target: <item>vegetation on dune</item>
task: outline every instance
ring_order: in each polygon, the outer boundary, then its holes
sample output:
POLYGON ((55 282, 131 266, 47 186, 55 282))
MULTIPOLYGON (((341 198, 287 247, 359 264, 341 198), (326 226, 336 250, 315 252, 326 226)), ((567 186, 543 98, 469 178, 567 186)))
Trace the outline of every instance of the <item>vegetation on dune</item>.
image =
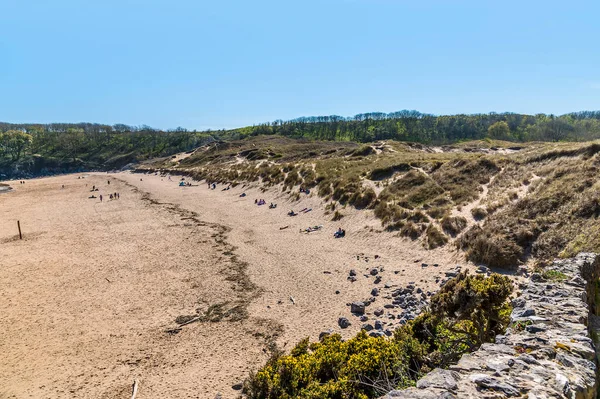
POLYGON ((600 163, 600 146, 593 144, 566 144, 516 158, 501 172, 490 186, 490 193, 488 197, 488 215, 483 223, 472 227, 459 239, 459 246, 465 250, 469 259, 493 266, 508 267, 516 265, 527 256, 533 256, 540 260, 546 260, 559 255, 569 257, 581 251, 600 251, 597 222, 600 211, 600 187, 597 182, 600 163), (519 187, 526 193, 521 197, 512 193, 519 187))
MULTIPOLYGON (((153 157, 145 167, 157 169, 175 169, 196 178, 236 185, 251 182, 267 187, 278 186, 295 199, 301 198, 300 187, 340 206, 372 210, 384 229, 413 240, 419 240, 428 248, 446 245, 452 238, 473 262, 512 269, 531 256, 538 258, 572 255, 581 250, 600 250, 600 241, 596 222, 600 212, 600 187, 597 183, 600 143, 529 143, 519 144, 491 139, 431 147, 422 144, 391 141, 362 144, 346 141, 316 141, 305 138, 349 139, 354 136, 309 134, 302 133, 334 122, 325 120, 289 122, 302 138, 298 139, 277 135, 253 135, 259 130, 247 129, 240 140, 220 140, 241 134, 229 132, 188 132, 181 128, 166 133, 146 127, 111 126, 87 124, 16 125, 0 124, 0 171, 70 171, 88 168, 110 168, 153 157), (466 221, 453 215, 453 211, 479 200, 466 221), (163 155, 198 148, 180 161, 163 155)), ((482 115, 447 117, 434 117, 405 114, 378 117, 370 116, 338 121, 338 128, 350 133, 350 127, 385 125, 397 119, 414 127, 436 119, 437 133, 470 125, 481 127, 484 136, 507 140, 537 138, 576 139, 592 137, 600 113, 581 113, 561 117, 505 115, 482 115), (540 135, 514 135, 518 130, 547 132, 540 135), (590 130, 583 134, 578 129, 582 126, 590 130)), ((270 132, 285 133, 288 124, 278 122, 270 132)), ((444 141, 468 136, 445 134, 444 141)))
MULTIPOLYGON (((452 238, 473 262, 514 270, 531 255, 540 258, 571 255, 581 250, 600 250, 600 243, 595 222, 600 212, 600 187, 597 183, 599 145, 592 143, 527 144, 512 153, 503 151, 508 144, 492 141, 464 143, 446 148, 445 152, 431 152, 426 146, 413 146, 395 142, 375 143, 367 147, 377 148, 378 152, 364 151, 355 143, 313 142, 276 136, 263 136, 225 143, 214 143, 185 160, 179 167, 189 169, 194 177, 236 184, 254 181, 264 186, 282 185, 283 190, 300 199, 298 187, 308 188, 327 202, 332 201, 341 207, 350 206, 359 209, 372 209, 384 229, 412 240, 421 240, 426 248, 435 248, 446 245, 452 238), (480 200, 470 212, 471 224, 465 217, 452 216, 452 210, 480 200), (248 154, 248 150, 258 150, 268 155, 266 159, 239 162, 240 154, 248 154), (484 184, 488 186, 486 198, 481 198, 484 184), (357 152, 368 155, 353 156, 357 152)), ((153 167, 173 167, 168 160, 153 167)))
POLYGON ((469 275, 465 271, 449 282, 432 298, 430 308, 412 321, 396 330, 392 338, 372 337, 363 332, 344 342, 338 334, 325 336, 320 342, 311 343, 305 338, 287 356, 276 351, 264 367, 247 379, 244 385, 244 393, 251 399, 292 398, 374 398, 386 393, 390 390, 413 385, 420 375, 436 367, 445 367, 457 361, 462 354, 474 350, 483 343, 491 341, 497 333, 502 333, 508 325, 511 308, 508 299, 512 291, 512 283, 508 277, 494 274, 489 277, 469 275))
MULTIPOLYGON (((516 142, 539 141, 585 141, 600 138, 600 112, 579 112, 560 116, 540 114, 530 115, 507 113, 502 114, 448 115, 436 116, 407 110, 390 113, 366 113, 347 118, 338 116, 304 117, 289 121, 277 121, 237 129, 197 132, 179 128, 173 130, 163 131, 146 126, 108 125, 89 123, 18 124, 0 123, 0 167, 0 171, 9 172, 18 162, 22 171, 38 172, 42 169, 54 170, 70 168, 114 168, 133 162, 191 150, 206 142, 223 140, 221 147, 228 146, 230 141, 247 137, 274 135, 298 139, 307 139, 300 158, 323 155, 323 143, 315 145, 308 140, 316 140, 338 142, 330 147, 331 154, 340 155, 340 149, 347 156, 358 158, 367 157, 387 149, 369 145, 357 146, 346 146, 341 143, 354 142, 365 143, 384 140, 443 145, 466 141, 486 139, 501 140, 516 142)), ((266 148, 256 148, 238 152, 246 160, 276 159, 283 156, 282 152, 272 151, 266 148)), ((371 171, 373 180, 406 165, 390 165, 371 171)), ((202 155, 205 161, 211 161, 209 152, 202 155)))

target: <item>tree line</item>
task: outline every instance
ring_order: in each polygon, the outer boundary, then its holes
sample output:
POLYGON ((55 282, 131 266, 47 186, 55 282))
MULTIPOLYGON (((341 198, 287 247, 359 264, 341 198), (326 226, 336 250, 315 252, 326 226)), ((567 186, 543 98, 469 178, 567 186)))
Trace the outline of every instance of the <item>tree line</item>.
POLYGON ((600 138, 600 111, 584 111, 562 115, 501 113, 446 115, 439 116, 407 110, 390 113, 375 112, 359 114, 351 117, 333 116, 302 117, 287 121, 280 120, 232 130, 202 131, 190 131, 181 127, 164 131, 146 125, 132 126, 121 124, 110 125, 91 123, 12 124, 0 122, 0 167, 6 168, 38 158, 101 168, 122 166, 127 163, 191 150, 210 141, 236 139, 257 135, 280 135, 293 138, 302 138, 319 140, 367 142, 387 139, 428 144, 448 144, 456 142, 489 138, 519 142, 532 141, 586 141, 600 138))
POLYGON ((181 128, 164 131, 152 128, 148 126, 108 125, 89 123, 68 124, 64 123, 40 124, 20 124, 0 123, 0 166, 6 168, 19 163, 24 163, 36 158, 40 158, 97 167, 110 166, 123 166, 123 164, 139 160, 170 155, 178 152, 189 151, 213 139, 211 131, 205 132, 191 131, 181 128))
POLYGON ((241 137, 247 135, 276 134, 290 137, 345 141, 368 142, 389 139, 430 144, 449 144, 455 142, 491 138, 518 142, 533 141, 586 141, 600 138, 600 111, 584 111, 557 116, 544 114, 531 115, 511 113, 465 114, 438 116, 405 110, 391 113, 369 113, 359 114, 352 117, 328 116, 303 117, 287 121, 278 120, 249 127, 233 130, 228 133, 241 137))

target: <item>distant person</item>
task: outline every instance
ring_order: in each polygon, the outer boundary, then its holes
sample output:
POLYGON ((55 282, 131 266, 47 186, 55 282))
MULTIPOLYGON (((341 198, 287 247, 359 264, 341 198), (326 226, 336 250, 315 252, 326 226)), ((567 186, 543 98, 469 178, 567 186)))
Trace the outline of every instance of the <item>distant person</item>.
POLYGON ((102 194, 101 196, 100 194, 99 198, 102 203, 103 198, 102 194))
POLYGON ((107 184, 110 185, 110 180, 109 181, 108 179, 107 184))
POLYGON ((63 190, 65 187, 63 183, 62 188, 63 190))
POLYGON ((120 199, 120 193, 117 193, 117 198, 120 199))

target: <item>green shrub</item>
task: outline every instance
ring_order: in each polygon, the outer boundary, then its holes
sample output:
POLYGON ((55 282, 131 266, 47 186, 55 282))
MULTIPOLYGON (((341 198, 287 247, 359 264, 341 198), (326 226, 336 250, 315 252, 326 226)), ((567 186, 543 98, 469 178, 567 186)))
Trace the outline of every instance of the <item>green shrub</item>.
POLYGON ((478 226, 474 226, 460 237, 459 245, 461 249, 466 250, 467 255, 467 259, 476 263, 482 263, 492 267, 498 267, 508 269, 516 269, 524 253, 524 249, 509 237, 499 232, 497 233, 490 229, 484 230, 478 226))
POLYGON ((487 215, 487 211, 483 208, 479 207, 476 207, 471 210, 471 213, 474 219, 477 221, 484 219, 487 215))
POLYGON ((454 217, 446 216, 442 218, 440 223, 444 232, 454 237, 464 230, 467 225, 467 221, 464 217, 460 216, 454 217))
POLYGON ((448 238, 435 226, 431 223, 426 230, 426 245, 428 249, 432 249, 437 248, 444 245, 448 242, 448 238))
POLYGON ((373 204, 377 197, 377 196, 373 189, 367 187, 362 193, 356 192, 350 197, 349 202, 353 206, 358 209, 362 209, 367 208, 373 204))
POLYGON ((321 342, 311 343, 306 338, 297 344, 287 356, 277 351, 258 372, 251 374, 244 383, 243 392, 250 399, 315 399, 376 398, 393 389, 400 389, 413 385, 420 375, 435 367, 445 367, 458 360, 463 353, 474 350, 482 343, 492 341, 496 334, 504 332, 508 324, 511 309, 507 300, 512 291, 512 283, 508 277, 495 274, 487 277, 481 275, 471 276, 465 272, 449 282, 432 298, 430 309, 406 325, 397 329, 392 338, 368 337, 364 331, 344 342, 338 334, 325 336, 321 342))
POLYGON ((406 223, 402 222, 398 222, 403 224, 400 229, 400 235, 411 238, 413 241, 420 237, 423 233, 424 229, 424 225, 415 223, 410 221, 406 223))
POLYGON ((340 213, 340 212, 336 210, 334 214, 334 215, 331 220, 333 221, 337 221, 341 220, 344 216, 344 215, 340 213))

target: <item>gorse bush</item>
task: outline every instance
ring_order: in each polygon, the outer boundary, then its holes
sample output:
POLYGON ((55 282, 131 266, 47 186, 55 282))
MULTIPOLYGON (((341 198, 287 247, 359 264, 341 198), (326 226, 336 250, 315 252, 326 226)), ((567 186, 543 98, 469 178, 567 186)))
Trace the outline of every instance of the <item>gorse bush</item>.
POLYGON ((449 282, 432 299, 430 309, 406 325, 396 330, 392 338, 370 337, 364 331, 344 342, 338 334, 325 336, 321 342, 311 343, 305 338, 287 356, 277 352, 268 360, 267 364, 245 381, 243 392, 251 399, 299 398, 340 399, 365 399, 378 397, 391 390, 410 386, 424 373, 435 367, 444 367, 457 360, 463 353, 474 350, 483 343, 492 340, 495 335, 504 331, 508 324, 511 309, 507 300, 512 291, 512 283, 508 277, 495 274, 489 277, 469 275, 465 272, 449 282))

